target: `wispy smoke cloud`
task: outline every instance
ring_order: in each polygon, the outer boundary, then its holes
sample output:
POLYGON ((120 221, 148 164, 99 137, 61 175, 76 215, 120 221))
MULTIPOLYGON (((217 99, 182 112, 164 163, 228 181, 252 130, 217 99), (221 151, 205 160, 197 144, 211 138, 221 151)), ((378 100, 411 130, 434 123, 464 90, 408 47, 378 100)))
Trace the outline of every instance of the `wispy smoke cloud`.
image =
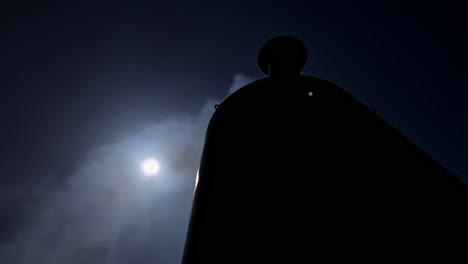
MULTIPOLYGON (((67 177, 68 181, 65 188, 48 194, 30 225, 24 227, 8 244, 0 245, 0 262, 12 264, 37 264, 114 263, 179 263, 183 248, 191 205, 196 172, 199 164, 203 141, 207 124, 214 110, 214 106, 223 99, 208 99, 198 114, 178 113, 169 119, 156 122, 133 136, 121 139, 117 142, 93 149, 80 163, 79 169, 67 177), (141 161, 150 156, 158 159, 161 164, 161 172, 157 177, 150 179, 144 177, 140 169, 141 161)), ((251 77, 237 72, 229 89, 229 94, 252 81, 251 77)))

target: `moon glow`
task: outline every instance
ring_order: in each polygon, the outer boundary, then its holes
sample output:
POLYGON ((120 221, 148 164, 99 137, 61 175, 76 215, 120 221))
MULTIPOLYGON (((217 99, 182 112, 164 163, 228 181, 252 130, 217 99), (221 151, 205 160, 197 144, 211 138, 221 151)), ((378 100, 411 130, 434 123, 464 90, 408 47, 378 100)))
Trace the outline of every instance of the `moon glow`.
POLYGON ((159 162, 158 162, 154 159, 146 159, 142 164, 142 170, 145 175, 150 176, 152 176, 157 175, 160 169, 159 162))

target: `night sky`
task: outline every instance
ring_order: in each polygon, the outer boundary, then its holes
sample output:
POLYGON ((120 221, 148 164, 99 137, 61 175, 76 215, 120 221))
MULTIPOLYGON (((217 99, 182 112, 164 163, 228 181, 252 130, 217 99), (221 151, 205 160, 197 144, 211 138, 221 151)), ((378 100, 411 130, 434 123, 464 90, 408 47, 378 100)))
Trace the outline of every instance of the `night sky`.
POLYGON ((264 76, 257 65, 257 52, 266 41, 278 35, 292 35, 302 40, 308 48, 309 59, 303 72, 335 83, 364 103, 377 109, 377 113, 468 185, 468 75, 468 1, 342 1, 148 1, 74 2, 62 3, 40 1, 3 3, 0 8, 0 263, 180 263, 197 170, 206 126, 216 104, 239 87, 264 76), (160 174, 150 179, 144 176, 140 168, 141 162, 150 157, 158 158, 161 166, 160 174))

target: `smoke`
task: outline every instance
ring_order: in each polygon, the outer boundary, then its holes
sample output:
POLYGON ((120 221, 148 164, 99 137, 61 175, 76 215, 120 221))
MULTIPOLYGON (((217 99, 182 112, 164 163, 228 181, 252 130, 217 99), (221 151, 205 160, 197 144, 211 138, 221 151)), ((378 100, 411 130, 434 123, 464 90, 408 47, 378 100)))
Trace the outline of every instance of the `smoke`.
MULTIPOLYGON (((67 177, 68 181, 63 189, 49 193, 30 223, 7 244, 0 246, 0 262, 12 264, 101 263, 179 263, 181 259, 191 205, 196 172, 199 164, 207 124, 214 111, 214 105, 220 102, 220 99, 208 99, 197 114, 178 113, 167 119, 156 122, 130 137, 123 138, 117 142, 92 149, 80 162, 80 168, 67 177), (146 178, 140 170, 141 161, 149 157, 154 157, 160 161, 161 171, 155 178, 146 178)), ((228 94, 251 82, 251 78, 241 73, 236 73, 228 94)))
POLYGON ((230 89, 229 87, 228 93, 231 94, 238 90, 240 88, 252 82, 253 80, 252 78, 242 73, 236 73, 233 78, 233 84, 232 82, 230 89))

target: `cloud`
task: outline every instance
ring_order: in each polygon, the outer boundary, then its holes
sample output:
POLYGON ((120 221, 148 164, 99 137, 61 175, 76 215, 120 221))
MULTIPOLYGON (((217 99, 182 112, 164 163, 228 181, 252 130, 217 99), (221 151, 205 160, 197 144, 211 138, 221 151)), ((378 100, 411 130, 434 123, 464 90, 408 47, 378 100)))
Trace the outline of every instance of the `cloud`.
MULTIPOLYGON (((196 172, 199 164, 207 124, 214 111, 214 105, 220 102, 220 99, 208 99, 197 114, 178 113, 167 119, 155 122, 132 136, 124 138, 114 143, 94 148, 80 162, 80 168, 67 177, 66 186, 62 189, 48 194, 31 222, 8 244, 0 245, 0 262, 12 264, 37 264, 114 263, 178 263, 181 259, 191 205, 196 172), (159 175, 151 179, 144 177, 140 169, 141 162, 150 156, 160 160, 161 170, 159 175)), ((253 80, 243 73, 236 73, 228 90, 228 95, 253 80)))

